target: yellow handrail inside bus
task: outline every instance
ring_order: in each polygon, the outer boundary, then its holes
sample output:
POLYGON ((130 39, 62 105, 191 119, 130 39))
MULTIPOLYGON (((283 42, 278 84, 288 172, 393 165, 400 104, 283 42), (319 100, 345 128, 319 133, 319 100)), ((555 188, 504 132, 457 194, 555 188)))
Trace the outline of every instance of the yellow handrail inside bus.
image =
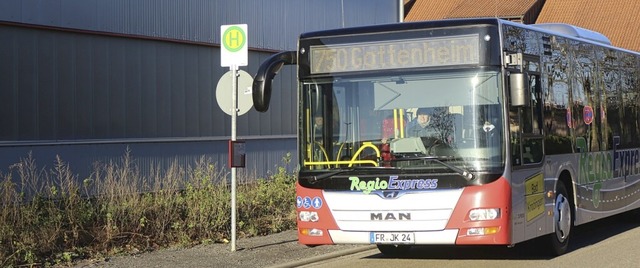
POLYGON ((402 109, 398 109, 400 110, 399 123, 400 137, 403 138, 404 136, 404 110, 402 109))
MULTIPOLYGON (((363 144, 353 156, 351 160, 351 162, 357 161, 355 160, 364 149, 368 148, 372 148, 376 153, 377 159, 381 158, 380 157, 380 152, 378 148, 370 142, 364 142, 363 144)), ((349 164, 349 168, 350 167, 354 164, 349 164)), ((377 164, 376 165, 377 167, 377 164)))
POLYGON ((306 132, 304 132, 308 134, 306 136, 307 140, 307 144, 309 144, 311 140, 311 122, 310 113, 310 109, 306 109, 306 115, 305 113, 307 123, 305 127, 306 127, 306 132))
POLYGON ((315 144, 316 142, 316 144, 321 150, 326 160, 327 159, 331 159, 328 156, 327 152, 326 151, 322 145, 322 143, 316 141, 315 144))
POLYGON ((378 165, 377 161, 371 160, 344 160, 342 161, 305 161, 304 164, 305 166, 309 166, 330 165, 334 165, 349 164, 350 167, 354 164, 370 164, 377 167, 378 165))
POLYGON ((394 134, 394 138, 398 138, 399 131, 398 133, 397 129, 398 131, 398 123, 399 125, 398 118, 398 111, 399 110, 395 109, 393 111, 393 119, 394 125, 393 130, 394 134))
POLYGON ((402 109, 394 109, 393 112, 394 128, 393 126, 394 134, 394 138, 400 138, 404 137, 404 110, 402 109))
MULTIPOLYGON (((341 152, 343 148, 346 143, 347 142, 343 142, 340 146, 337 154, 335 159, 340 159, 341 152)), ((336 167, 338 167, 338 164, 336 164, 336 167)))
MULTIPOLYGON (((374 166, 378 166, 377 162, 373 160, 355 160, 363 150, 367 148, 372 148, 376 152, 376 156, 379 160, 381 154, 379 150, 375 145, 370 142, 365 142, 358 150, 354 155, 351 160, 335 161, 305 161, 304 164, 305 166, 330 165, 334 165, 337 167, 342 164, 348 164, 348 167, 352 167, 355 164, 371 164, 374 166)), ((327 160, 328 159, 326 151, 319 145, 327 160)), ((316 144, 320 145, 319 143, 316 144)))
MULTIPOLYGON (((318 147, 322 153, 324 157, 324 159, 329 160, 328 154, 322 145, 322 143, 316 141, 315 143, 314 141, 314 145, 318 147)), ((309 146, 308 153, 308 155, 311 155, 311 151, 312 151, 314 146, 309 146)), ((325 162, 329 162, 327 161, 322 161, 325 162)))

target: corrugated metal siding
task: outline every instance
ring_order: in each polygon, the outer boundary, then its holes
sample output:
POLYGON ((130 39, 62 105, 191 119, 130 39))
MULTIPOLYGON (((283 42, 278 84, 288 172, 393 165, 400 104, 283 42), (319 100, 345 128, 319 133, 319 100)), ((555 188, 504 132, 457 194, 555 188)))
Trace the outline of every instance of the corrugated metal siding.
POLYGON ((245 0, 241 1, 203 0, 46 0, 5 0, 0 2, 0 20, 21 23, 132 35, 136 35, 214 44, 219 44, 220 32, 220 25, 247 23, 249 33, 249 46, 253 48, 280 50, 292 50, 296 48, 295 40, 300 33, 325 29, 387 23, 398 21, 399 0, 334 0, 312 1, 288 0, 245 0))
MULTIPOLYGON (((23 27, 0 26, 0 52, 3 59, 0 63, 0 122, 2 126, 11 126, 0 128, 0 141, 113 139, 122 138, 163 138, 226 136, 230 135, 230 117, 220 109, 215 98, 215 91, 219 78, 229 70, 219 66, 219 49, 205 46, 67 32, 59 32, 23 27)), ((296 111, 295 68, 285 68, 274 84, 279 90, 274 90, 270 113, 259 113, 252 109, 246 114, 238 117, 238 136, 291 135, 296 133, 295 119, 296 111)), ((255 73, 260 63, 271 54, 252 51, 249 56, 250 66, 242 68, 251 73, 255 73)))
MULTIPOLYGON (((282 0, 278 1, 245 0, 241 1, 149 0, 0 0, 0 104, 0 173, 6 174, 8 166, 31 154, 45 171, 58 155, 83 179, 90 174, 93 162, 120 158, 128 147, 143 170, 154 163, 169 163, 175 159, 188 164, 203 155, 226 167, 227 138, 230 134, 231 118, 220 110, 215 100, 215 89, 218 79, 228 70, 219 66, 220 50, 210 45, 218 42, 220 24, 249 23, 250 47, 283 50, 296 49, 296 39, 301 32, 332 28, 393 22, 397 20, 397 0, 344 0, 344 18, 340 12, 342 0, 320 1, 282 0), (209 45, 200 45, 123 37, 127 35, 136 35, 204 43, 209 45), (8 22, 83 30, 79 32, 63 31, 2 23, 8 22)), ((247 172, 262 175, 275 172, 285 154, 291 153, 296 164, 296 76, 294 68, 285 67, 275 81, 270 111, 262 114, 252 110, 238 118, 238 139, 247 139, 247 172)), ((249 66, 240 68, 253 74, 270 53, 249 51, 249 66)))
MULTIPOLYGON (((167 141, 161 142, 117 142, 62 144, 41 144, 10 146, 0 146, 1 157, 0 158, 0 171, 4 175, 8 175, 11 171, 6 168, 19 162, 23 159, 28 159, 30 155, 35 162, 37 170, 46 171, 54 170, 57 155, 65 163, 69 165, 71 171, 77 176, 78 182, 82 186, 82 181, 96 171, 96 164, 119 163, 124 155, 129 152, 133 166, 140 171, 142 176, 147 177, 151 175, 155 169, 165 172, 174 163, 184 168, 195 165, 197 161, 203 157, 211 161, 226 179, 230 179, 228 163, 227 140, 194 140, 174 142, 167 141)), ((239 176, 267 178, 271 174, 278 173, 278 167, 285 167, 289 172, 293 171, 297 162, 296 137, 262 140, 246 140, 246 168, 238 169, 239 176), (291 163, 285 166, 282 160, 289 152, 291 156, 291 163)), ((12 179, 20 186, 20 178, 18 174, 13 174, 12 179)))
MULTIPOLYGON (((93 162, 119 158, 128 146, 142 166, 142 170, 148 170, 150 163, 167 163, 179 158, 182 163, 191 163, 203 155, 225 167, 227 160, 227 138, 230 134, 231 119, 217 105, 214 92, 218 80, 227 70, 218 66, 220 53, 218 49, 206 46, 39 29, 15 26, 0 25, 0 83, 0 172, 6 174, 8 167, 32 153, 40 166, 49 166, 59 154, 81 179, 91 174, 93 162)), ((238 118, 238 139, 247 139, 247 172, 263 176, 277 172, 276 166, 280 164, 284 155, 291 153, 294 158, 292 163, 297 163, 295 138, 296 128, 296 85, 294 68, 285 67, 274 83, 275 88, 270 111, 262 114, 252 110, 238 118)), ((242 69, 255 74, 259 64, 271 54, 251 51, 249 56, 250 66, 242 69)))

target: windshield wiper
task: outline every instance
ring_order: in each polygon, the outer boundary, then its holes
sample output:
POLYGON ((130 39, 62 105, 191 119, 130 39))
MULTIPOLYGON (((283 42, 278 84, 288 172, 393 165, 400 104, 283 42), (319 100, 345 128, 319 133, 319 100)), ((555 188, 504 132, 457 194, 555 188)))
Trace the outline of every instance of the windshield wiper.
POLYGON ((316 183, 320 181, 325 180, 332 177, 333 176, 348 172, 350 172, 358 170, 382 170, 397 169, 399 168, 391 167, 351 167, 353 168, 346 169, 342 169, 331 172, 328 172, 316 175, 307 175, 300 178, 308 180, 312 183, 316 183))
POLYGON ((323 173, 318 175, 313 175, 309 177, 302 177, 308 180, 312 183, 314 183, 327 179, 331 177, 345 172, 352 171, 354 170, 352 169, 348 169, 350 170, 340 170, 332 172, 323 173))
POLYGON ((429 161, 436 162, 454 171, 465 178, 468 182, 474 179, 474 174, 469 171, 465 168, 461 168, 444 162, 444 161, 457 160, 464 160, 460 157, 450 156, 443 157, 443 156, 437 157, 439 156, 412 156, 414 157, 398 158, 389 161, 391 162, 408 161, 424 160, 429 161))

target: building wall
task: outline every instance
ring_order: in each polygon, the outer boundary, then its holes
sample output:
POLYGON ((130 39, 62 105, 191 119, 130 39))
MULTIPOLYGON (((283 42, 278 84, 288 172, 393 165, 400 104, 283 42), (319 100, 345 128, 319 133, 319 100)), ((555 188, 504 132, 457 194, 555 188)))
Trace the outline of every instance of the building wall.
MULTIPOLYGON (((95 164, 120 159, 128 150, 142 172, 148 172, 154 167, 167 168, 173 161, 186 167, 203 157, 215 163, 224 171, 227 167, 227 144, 231 131, 231 118, 220 109, 215 98, 215 91, 219 78, 228 71, 219 67, 219 48, 212 46, 125 37, 92 33, 56 30, 10 25, 0 25, 0 59, 0 129, 0 174, 9 172, 8 167, 31 155, 41 170, 51 170, 58 155, 81 179, 93 173, 95 164)), ((238 138, 247 141, 247 167, 244 172, 264 177, 274 172, 287 154, 291 154, 296 164, 295 122, 296 102, 294 69, 289 68, 274 82, 275 86, 288 89, 274 91, 274 104, 270 113, 259 113, 254 110, 238 117, 237 128, 238 138)), ((255 63, 242 69, 254 74, 259 64, 271 53, 252 51, 248 59, 255 63)))
MULTIPOLYGON (((128 150, 144 173, 154 163, 169 163, 173 161, 188 164, 202 157, 210 158, 222 169, 227 169, 227 144, 231 131, 231 118, 218 107, 215 92, 218 80, 228 69, 220 67, 219 30, 221 24, 249 23, 249 66, 240 68, 254 75, 261 62, 277 50, 297 48, 296 38, 301 32, 346 26, 386 23, 397 21, 396 0, 356 1, 339 1, 250 1, 101 1, 95 0, 57 1, 0 1, 0 125, 0 174, 11 172, 8 167, 31 155, 42 170, 50 170, 58 155, 82 178, 91 174, 94 164, 120 158, 128 150)), ((292 154, 292 163, 297 163, 296 138, 296 76, 294 68, 285 67, 275 81, 270 109, 266 114, 252 110, 238 118, 237 131, 238 139, 247 140, 247 167, 243 172, 263 177, 276 171, 286 154, 292 154)))
POLYGON ((399 0, 324 0, 320 1, 280 0, 245 0, 239 1, 225 0, 47 0, 0 0, 0 20, 26 24, 43 25, 55 27, 121 34, 129 36, 134 35, 209 44, 220 44, 220 25, 246 23, 249 31, 249 46, 256 49, 296 50, 295 38, 302 32, 344 27, 386 23, 398 21, 399 0))
MULTIPOLYGON (((219 78, 229 69, 220 68, 220 53, 217 47, 64 31, 55 31, 26 27, 0 26, 0 49, 3 60, 0 67, 0 126, 0 141, 34 141, 143 138, 223 137, 230 135, 230 117, 221 110, 217 103, 215 92, 219 78)), ((273 110, 269 115, 252 111, 238 118, 238 135, 276 135, 295 134, 296 128, 294 122, 296 95, 293 91, 279 91, 275 92, 273 110)), ((271 53, 251 51, 249 58, 251 65, 243 68, 250 73, 256 73, 259 64, 271 53)), ((295 83, 287 83, 286 87, 293 90, 295 83)), ((278 80, 295 78, 286 74, 278 80)))

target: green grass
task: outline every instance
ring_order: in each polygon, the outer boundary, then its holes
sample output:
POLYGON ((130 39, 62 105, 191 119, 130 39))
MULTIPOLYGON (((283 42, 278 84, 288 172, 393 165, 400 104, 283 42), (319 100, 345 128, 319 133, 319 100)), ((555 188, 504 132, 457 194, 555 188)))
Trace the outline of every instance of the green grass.
MULTIPOLYGON (((142 175, 128 151, 119 161, 97 164, 91 177, 80 181, 65 162, 57 157, 54 167, 49 170, 39 169, 31 155, 9 167, 6 174, 0 173, 0 267, 29 265, 40 266, 71 264, 74 260, 81 259, 103 258, 111 255, 152 250, 174 245, 189 246, 205 243, 223 243, 230 239, 231 197, 228 173, 204 157, 187 166, 172 165, 164 170, 153 168, 142 175)), ((295 228, 295 176, 279 166, 277 173, 268 178, 239 177, 237 189, 237 232, 239 238, 273 233, 295 228)), ((284 157, 282 165, 288 165, 291 157, 284 157)))

